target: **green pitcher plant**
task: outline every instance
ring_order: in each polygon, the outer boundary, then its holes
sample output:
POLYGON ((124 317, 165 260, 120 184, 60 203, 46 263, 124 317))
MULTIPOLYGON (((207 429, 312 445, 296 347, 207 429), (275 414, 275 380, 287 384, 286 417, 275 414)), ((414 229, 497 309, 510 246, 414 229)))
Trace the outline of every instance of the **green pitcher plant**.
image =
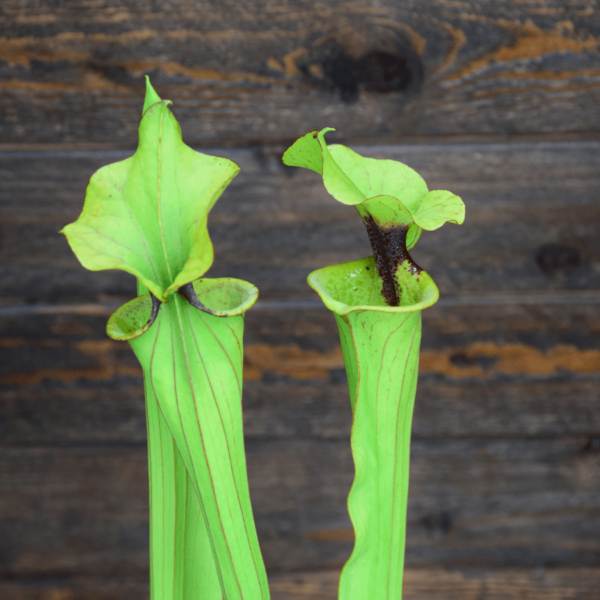
POLYGON ((132 157, 100 169, 90 179, 81 216, 62 230, 81 264, 89 270, 121 269, 137 277, 138 296, 117 310, 108 321, 107 332, 111 339, 128 341, 142 366, 146 401, 150 491, 150 563, 152 600, 268 600, 268 585, 253 518, 246 470, 241 407, 244 313, 255 303, 258 292, 252 284, 232 278, 208 279, 202 277, 213 263, 213 249, 206 225, 209 211, 240 168, 230 160, 201 154, 183 143, 179 125, 169 108, 170 101, 160 99, 148 80, 137 149, 132 157))
POLYGON ((405 548, 411 426, 417 381, 422 310, 434 304, 439 299, 439 291, 431 277, 414 262, 408 252, 417 242, 423 230, 435 230, 447 222, 463 224, 465 209, 462 199, 448 191, 429 191, 425 182, 414 170, 397 161, 365 158, 343 145, 327 146, 324 137, 330 128, 308 133, 293 144, 283 155, 283 162, 290 166, 305 167, 321 174, 326 190, 339 202, 355 206, 366 228, 374 256, 320 269, 309 274, 308 282, 334 314, 338 327, 347 375, 353 418, 351 444, 355 467, 355 477, 348 499, 348 508, 355 532, 355 545, 351 556, 342 571, 339 587, 339 600, 396 600, 401 599, 405 548))

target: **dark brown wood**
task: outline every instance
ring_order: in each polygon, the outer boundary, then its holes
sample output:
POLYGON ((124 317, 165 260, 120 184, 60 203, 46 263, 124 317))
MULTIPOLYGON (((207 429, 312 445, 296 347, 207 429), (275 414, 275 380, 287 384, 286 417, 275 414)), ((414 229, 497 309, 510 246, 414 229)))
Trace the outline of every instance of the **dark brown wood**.
POLYGON ((29 578, 99 573, 122 577, 147 575, 148 541, 147 459, 144 445, 130 448, 77 448, 47 449, 41 448, 5 450, 2 454, 1 480, 13 483, 10 489, 3 488, 2 501, 3 527, 0 574, 4 578, 29 578))
POLYGON ((0 595, 7 600, 73 600, 81 598, 87 600, 120 600, 124 598, 131 600, 149 600, 149 586, 147 577, 133 578, 84 578, 67 580, 58 578, 49 580, 37 579, 25 582, 0 582, 0 595))
POLYGON ((238 144, 268 140, 291 140, 314 127, 335 126, 348 138, 398 139, 408 135, 518 134, 536 132, 600 132, 597 111, 600 72, 598 68, 599 16, 590 1, 579 0, 566 4, 557 0, 515 3, 507 0, 480 0, 474 3, 367 1, 252 0, 241 5, 212 0, 199 6, 190 0, 168 6, 139 0, 60 3, 11 0, 3 3, 1 11, 0 101, 4 109, 3 142, 107 141, 134 144, 143 94, 143 74, 150 74, 161 96, 172 99, 189 141, 238 144))
MULTIPOLYGON (((500 571, 452 571, 437 569, 406 569, 403 597, 407 600, 505 600, 509 598, 519 598, 553 600, 592 600, 598 588, 599 576, 596 569, 549 569, 524 570, 508 569, 500 571)), ((87 600, 144 600, 148 598, 149 588, 145 580, 127 579, 101 579, 81 578, 76 580, 40 581, 28 583, 0 583, 0 595, 8 600, 35 600, 83 598, 87 600)), ((336 600, 339 571, 300 572, 288 574, 275 574, 270 577, 271 596, 273 600, 305 600, 316 598, 320 600, 336 600)))
MULTIPOLYGON (((465 198, 468 218, 462 227, 449 224, 434 232, 425 232, 412 254, 418 263, 433 275, 443 295, 562 289, 600 289, 600 244, 595 225, 600 221, 600 143, 513 144, 445 145, 356 148, 367 155, 402 160, 424 175, 431 189, 449 189, 465 198)), ((241 150, 222 152, 240 164, 243 170, 213 210, 209 222, 216 258, 211 276, 231 275, 252 281, 260 288, 262 298, 315 298, 305 282, 308 273, 318 267, 372 254, 366 233, 356 210, 338 203, 327 194, 317 173, 282 166, 280 158, 283 147, 267 151, 241 150)), ((0 228, 3 238, 2 294, 14 303, 24 301, 97 301, 108 296, 127 298, 135 294, 133 278, 125 273, 110 272, 94 273, 82 269, 58 230, 79 215, 88 179, 95 169, 126 154, 90 155, 95 158, 81 158, 67 152, 62 159, 46 154, 0 155, 0 168, 4 175, 0 190, 0 228), (47 268, 51 256, 52 270, 47 268)))
MULTIPOLYGON (((600 497, 596 474, 600 464, 600 456, 583 435, 571 438, 542 440, 413 440, 411 455, 411 480, 406 561, 410 567, 485 568, 554 566, 596 567, 600 550, 600 497)), ((2 495, 3 531, 0 549, 3 558, 0 573, 5 578, 99 575, 115 577, 142 576, 146 573, 148 556, 146 453, 143 446, 112 448, 88 447, 4 449, 0 458, 0 479, 19 491, 2 495)), ((352 530, 344 504, 353 478, 352 458, 346 441, 302 440, 247 441, 246 447, 251 492, 262 551, 269 571, 340 568, 352 550, 352 530)))
POLYGON ((433 189, 449 189, 462 196, 467 204, 467 223, 424 234, 413 255, 441 287, 442 301, 424 313, 421 371, 414 419, 405 600, 595 599, 600 585, 599 390, 600 356, 600 242, 599 13, 588 0, 441 2, 258 0, 243 3, 123 1, 74 2, 5 0, 0 8, 0 374, 0 597, 7 600, 139 600, 148 598, 148 520, 144 408, 140 369, 127 344, 108 341, 103 331, 110 311, 136 294, 133 278, 121 272, 89 273, 80 266, 57 231, 79 215, 88 179, 97 168, 130 155, 135 146, 146 72, 162 97, 170 98, 188 143, 236 160, 243 169, 213 210, 209 224, 217 258, 210 276, 233 275, 258 284, 262 299, 246 318, 244 417, 252 498, 274 600, 335 599, 339 570, 353 548, 345 500, 354 475, 348 440, 351 424, 348 394, 335 324, 304 280, 314 268, 371 254, 367 238, 356 212, 331 200, 315 173, 283 167, 280 157, 287 144, 310 129, 334 125, 329 141, 347 143, 363 155, 397 159, 416 169, 433 189))
MULTIPOLYGON (((521 436, 542 437, 561 435, 581 435, 590 440, 596 439, 600 428, 597 406, 598 382, 596 378, 581 381, 566 376, 545 381, 505 382, 436 382, 423 377, 419 383, 413 426, 413 438, 517 438, 521 436)), ((144 444, 146 439, 143 391, 139 381, 114 376, 109 382, 79 380, 72 383, 46 381, 41 384, 3 390, 0 402, 0 434, 3 446, 94 444, 103 445, 144 444)), ((325 380, 278 382, 263 381, 246 383, 244 391, 244 423, 246 439, 298 437, 347 440, 350 434, 351 420, 348 393, 342 373, 336 372, 325 380)))
MULTIPOLYGON (((598 437, 597 401, 598 315, 595 303, 575 294, 561 294, 538 301, 531 295, 461 297, 425 311, 421 382, 418 393, 413 450, 407 560, 408 566, 492 569, 546 565, 592 568, 598 562, 598 491, 596 482, 598 437)), ((0 319, 3 355, 3 454, 8 459, 0 476, 7 492, 1 508, 14 525, 5 527, 7 545, 0 553, 8 558, 3 576, 19 580, 79 575, 144 576, 147 565, 147 523, 144 428, 140 372, 127 345, 104 338, 105 308, 93 310, 36 314, 0 319), (45 550, 44 539, 55 549, 51 556, 45 550)), ((261 545, 270 570, 283 573, 289 570, 339 568, 352 550, 352 533, 344 502, 352 480, 352 463, 348 445, 350 411, 333 316, 321 308, 299 309, 281 302, 277 308, 252 310, 247 317, 245 414, 249 471, 261 545)), ((504 584, 501 576, 492 583, 455 581, 459 593, 483 589, 516 594, 530 589, 527 582, 504 584)), ((298 594, 315 590, 307 573, 298 594)), ((418 592, 427 598, 426 578, 418 592)))
MULTIPOLYGON (((600 414, 597 409, 598 374, 600 366, 598 309, 596 303, 518 304, 518 296, 508 304, 440 305, 425 311, 420 373, 414 428, 416 438, 453 438, 579 435, 595 436, 600 432, 600 414)), ((3 387, 0 405, 0 445, 48 445, 85 442, 103 444, 144 443, 145 431, 141 370, 127 344, 106 339, 104 331, 107 315, 66 314, 0 318, 0 383, 3 387)), ((287 309, 285 304, 278 309, 251 310, 246 319, 246 351, 244 403, 246 434, 250 438, 295 437, 346 439, 350 429, 349 399, 334 318, 325 309, 287 309)))
MULTIPOLYGON (((575 600, 589 600, 597 596, 598 582, 598 571, 593 569, 555 570, 532 570, 474 571, 447 571, 439 569, 407 569, 405 574, 403 596, 404 600, 505 600, 509 598, 560 600, 567 598, 575 600)), ((318 598, 324 600, 336 600, 338 573, 334 571, 298 573, 291 575, 273 576, 270 582, 274 600, 304 600, 310 598, 318 598)))

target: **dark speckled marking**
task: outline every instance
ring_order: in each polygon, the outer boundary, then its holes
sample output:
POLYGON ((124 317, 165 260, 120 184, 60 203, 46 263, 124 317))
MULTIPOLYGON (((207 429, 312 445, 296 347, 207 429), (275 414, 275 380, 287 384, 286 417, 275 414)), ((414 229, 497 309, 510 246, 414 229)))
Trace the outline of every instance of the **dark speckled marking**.
POLYGON ((180 287, 177 291, 177 293, 184 297, 191 305, 198 309, 213 315, 216 312, 208 308, 202 303, 200 302, 191 282, 180 287))
POLYGON ((390 306, 399 306, 399 298, 396 288, 394 276, 400 264, 408 260, 415 275, 423 270, 412 260, 406 246, 406 239, 409 228, 405 226, 387 227, 380 227, 370 216, 363 219, 376 260, 376 266, 383 283, 382 293, 385 301, 390 306))
POLYGON ((162 304, 160 300, 151 293, 150 292, 150 296, 152 301, 152 307, 151 314, 150 318, 148 322, 148 326, 152 325, 156 319, 157 315, 161 305, 162 304))

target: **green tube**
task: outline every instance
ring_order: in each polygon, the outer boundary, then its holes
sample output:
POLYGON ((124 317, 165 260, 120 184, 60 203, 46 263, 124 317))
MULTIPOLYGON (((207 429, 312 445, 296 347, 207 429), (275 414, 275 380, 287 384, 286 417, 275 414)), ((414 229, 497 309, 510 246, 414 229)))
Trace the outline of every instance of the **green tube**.
POLYGON ((401 598, 406 529, 411 423, 416 390, 421 329, 421 310, 435 303, 438 297, 437 287, 428 275, 422 271, 418 283, 419 293, 414 304, 391 308, 385 304, 381 293, 382 283, 377 274, 374 256, 361 260, 320 269, 309 276, 309 284, 317 291, 328 308, 334 312, 339 331, 347 374, 353 415, 351 444, 355 465, 355 478, 348 500, 349 513, 355 530, 355 548, 343 570, 340 582, 339 597, 344 600, 389 599, 401 598))
POLYGON ((150 501, 150 550, 151 598, 181 600, 188 598, 201 598, 205 600, 219 600, 223 597, 204 518, 191 480, 150 385, 145 384, 149 463, 150 501))
POLYGON ((395 161, 364 158, 342 145, 327 146, 324 138, 325 130, 308 133, 293 144, 282 157, 285 164, 308 168, 322 175, 325 187, 336 200, 356 208, 366 228, 374 255, 364 259, 322 268, 309 275, 308 282, 334 314, 338 327, 347 375, 353 414, 351 444, 355 465, 355 478, 348 500, 348 508, 355 532, 355 549, 340 575, 339 600, 396 600, 401 599, 405 548, 411 427, 417 382, 422 310, 434 304, 440 295, 432 278, 412 260, 409 251, 417 242, 423 230, 435 230, 448 221, 459 224, 464 221, 464 205, 461 199, 448 191, 429 191, 423 179, 409 167, 395 161))
MULTIPOLYGON (((202 279, 193 283, 197 298, 208 309, 218 314, 210 314, 196 308, 179 295, 161 307, 155 322, 145 334, 129 341, 144 370, 149 438, 149 461, 151 477, 151 558, 153 598, 193 599, 232 598, 268 598, 267 584, 253 520, 246 471, 241 406, 244 312, 254 301, 258 292, 250 283, 229 279, 202 279)), ((118 311, 109 322, 109 327, 120 316, 118 311)))
POLYGON ((240 168, 229 160, 197 153, 183 143, 179 126, 169 108, 170 102, 161 100, 148 81, 137 151, 132 157, 99 170, 90 180, 81 217, 62 230, 82 265, 90 270, 121 269, 137 277, 138 296, 117 310, 108 320, 107 333, 112 339, 129 341, 143 369, 146 398, 150 482, 151 600, 269 600, 267 580, 253 519, 246 471, 241 404, 244 314, 255 302, 259 291, 249 283, 235 279, 203 279, 213 260, 213 249, 207 229, 208 212, 240 168))

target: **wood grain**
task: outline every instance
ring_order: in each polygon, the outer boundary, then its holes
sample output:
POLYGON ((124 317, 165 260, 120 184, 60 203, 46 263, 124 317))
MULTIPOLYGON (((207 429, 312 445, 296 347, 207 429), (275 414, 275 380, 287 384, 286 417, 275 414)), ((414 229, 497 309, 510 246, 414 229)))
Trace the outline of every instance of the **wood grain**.
MULTIPOLYGON (((587 440, 580 436, 555 440, 414 440, 411 452, 411 480, 406 561, 410 567, 431 568, 443 563, 447 568, 558 567, 596 567, 600 548, 600 496, 595 474, 600 466, 599 452, 586 449, 587 440)), ((3 557, 0 574, 14 579, 59 576, 144 576, 147 568, 148 536, 146 453, 144 445, 114 448, 86 447, 4 449, 0 461, 0 479, 4 482, 0 507, 4 518, 0 552, 3 557)), ((352 530, 344 504, 353 478, 352 460, 347 441, 307 440, 249 440, 246 444, 249 478, 261 548, 269 571, 340 568, 352 550, 352 530)))
MULTIPOLYGON (((407 569, 405 574, 404 597, 408 600, 504 600, 511 597, 529 600, 592 600, 598 585, 598 572, 594 569, 553 569, 486 571, 458 571, 434 569, 407 569)), ((122 579, 101 579, 81 578, 77 580, 36 581, 27 584, 19 583, 0 583, 1 597, 13 600, 75 600, 82 598, 89 600, 118 600, 126 596, 129 600, 146 600, 149 590, 146 581, 132 578, 122 579)), ((301 572, 290 574, 278 574, 270 576, 270 586, 273 600, 306 600, 313 597, 322 600, 336 600, 339 571, 301 572)))
POLYGON ((308 129, 334 126, 348 138, 398 139, 403 136, 510 135, 537 132, 600 132, 597 118, 600 71, 598 67, 599 17, 594 2, 578 0, 567 4, 554 0, 520 2, 481 0, 472 3, 425 0, 415 3, 328 0, 318 4, 304 0, 253 0, 242 4, 212 0, 203 3, 200 11, 192 0, 181 0, 166 7, 149 1, 49 3, 6 1, 1 8, 0 97, 5 110, 2 142, 120 142, 134 145, 143 91, 143 74, 150 74, 161 96, 172 99, 187 136, 192 142, 241 144, 269 140, 292 140, 308 129))
MULTIPOLYGON (((413 439, 484 437, 508 438, 580 435, 594 443, 600 428, 597 406, 598 381, 594 379, 581 381, 566 377, 549 381, 497 382, 492 387, 487 383, 430 381, 422 377, 419 386, 413 426, 413 439)), ((146 438, 143 391, 140 383, 129 378, 115 377, 106 383, 81 379, 73 383, 50 382, 14 389, 3 388, 0 404, 0 433, 3 446, 95 444, 100 445, 143 444, 146 438)), ((244 426, 247 439, 276 438, 349 439, 351 423, 347 388, 345 384, 315 381, 308 383, 271 383, 267 381, 246 383, 244 394, 244 426)))
MULTIPOLYGON (((423 376, 441 376, 449 380, 518 382, 551 378, 559 379, 567 374, 594 377, 598 373, 600 357, 598 353, 600 319, 595 300, 574 304, 519 304, 518 297, 508 304, 436 306, 423 312, 424 330, 421 347, 421 372, 423 376)), ((107 339, 104 332, 106 316, 46 315, 33 318, 27 316, 0 318, 0 334, 4 337, 0 343, 5 359, 0 366, 0 384, 19 386, 35 385, 47 379, 68 382, 82 378, 106 382, 115 376, 141 376, 141 371, 127 344, 107 339)), ((246 381, 283 381, 326 380, 338 376, 343 366, 334 320, 324 308, 284 310, 286 309, 250 312, 246 318, 245 357, 246 381)))
MULTIPOLYGON (((600 322, 596 302, 573 304, 518 304, 518 298, 510 305, 438 305, 425 311, 420 374, 414 428, 416 438, 542 437, 568 435, 597 436, 600 429, 597 401, 600 322)), ((141 370, 127 344, 106 339, 104 331, 107 315, 65 314, 0 318, 0 392, 0 445, 46 445, 77 443, 117 444, 144 443, 145 435, 141 370)), ((335 323, 331 315, 323 308, 250 311, 246 319, 244 418, 248 438, 294 437, 347 439, 351 427, 348 394, 335 323)))
MULTIPOLYGON (((586 600, 596 597, 598 574, 596 570, 517 570, 491 571, 485 572, 471 571, 465 572, 435 569, 407 569, 405 573, 403 598, 407 600, 504 600, 508 598, 518 598, 530 600, 562 600, 566 598, 577 600, 586 600)), ((273 576, 271 586, 274 599, 289 600, 303 600, 309 598, 317 598, 331 600, 337 599, 337 588, 338 572, 325 572, 319 573, 299 573, 291 575, 273 576)))
MULTIPOLYGON (((18 380, 2 389, 2 455, 0 511, 4 516, 3 576, 19 580, 67 575, 144 576, 147 563, 147 491, 143 408, 140 377, 122 371, 137 368, 127 346, 103 339, 105 316, 65 314, 0 320, 6 373, 18 380)), ((488 373, 488 380, 424 372, 419 385, 413 446, 408 559, 410 566, 488 569, 545 565, 583 567, 598 564, 598 492, 596 479, 598 448, 597 375, 559 373, 539 377, 488 373)), ((270 569, 280 571, 341 566, 352 548, 352 535, 344 503, 354 472, 347 442, 351 419, 342 370, 333 365, 326 378, 299 378, 277 371, 266 363, 260 380, 246 383, 245 410, 249 472, 262 547, 270 569)), ((474 366, 458 350, 480 339, 495 339, 498 344, 518 340, 540 350, 570 340, 584 350, 597 344, 597 312, 594 305, 518 305, 446 306, 425 312, 425 349, 453 349, 457 369, 474 366)), ((267 310, 248 315, 246 338, 249 349, 271 345, 275 357, 290 344, 317 357, 330 355, 338 344, 332 317, 322 309, 290 312, 267 310)), ((457 589, 467 589, 490 586, 462 582, 457 589)))
POLYGON ((210 276, 235 275, 259 285, 262 301, 246 318, 244 420, 252 498, 274 600, 336 598, 339 570, 352 549, 352 531, 345 507, 353 469, 348 443, 352 417, 335 324, 304 281, 310 270, 371 253, 355 212, 332 201, 316 174, 283 167, 280 156, 289 142, 310 129, 335 126, 330 142, 346 142, 363 155, 401 160, 421 173, 432 189, 449 189, 464 197, 468 221, 424 235, 413 255, 441 286, 442 301, 424 313, 421 371, 414 419, 405 600, 595 600, 600 586, 599 392, 600 188, 600 14, 591 0, 369 2, 265 0, 154 3, 148 0, 48 2, 5 0, 0 9, 0 597, 8 600, 135 600, 148 598, 148 520, 144 408, 140 369, 127 345, 110 342, 103 333, 108 313, 135 294, 133 279, 124 273, 83 271, 57 231, 79 214, 89 176, 101 166, 128 157, 136 144, 145 72, 163 97, 172 99, 187 142, 238 162, 243 170, 214 209, 209 224, 217 258, 210 276))
MULTIPOLYGON (((431 273, 444 295, 563 289, 600 289, 600 245, 595 227, 600 218, 600 143, 547 143, 541 144, 465 144, 452 145, 356 147, 367 155, 401 160, 422 174, 432 189, 449 189, 463 197, 467 206, 467 221, 461 228, 450 224, 437 231, 425 233, 413 253, 418 263, 431 273)), ((209 276, 236 276, 258 284, 263 299, 315 297, 304 281, 311 269, 371 254, 366 233, 354 210, 335 202, 326 192, 317 174, 282 166, 280 158, 283 147, 270 150, 239 150, 222 152, 240 164, 243 170, 216 206, 208 221, 217 259, 209 276)), ((117 272, 90 273, 82 269, 58 230, 79 215, 88 178, 95 169, 127 154, 62 154, 0 154, 0 218, 3 294, 9 303, 38 302, 97 301, 108 297, 127 298, 134 294, 133 277, 117 272)))

